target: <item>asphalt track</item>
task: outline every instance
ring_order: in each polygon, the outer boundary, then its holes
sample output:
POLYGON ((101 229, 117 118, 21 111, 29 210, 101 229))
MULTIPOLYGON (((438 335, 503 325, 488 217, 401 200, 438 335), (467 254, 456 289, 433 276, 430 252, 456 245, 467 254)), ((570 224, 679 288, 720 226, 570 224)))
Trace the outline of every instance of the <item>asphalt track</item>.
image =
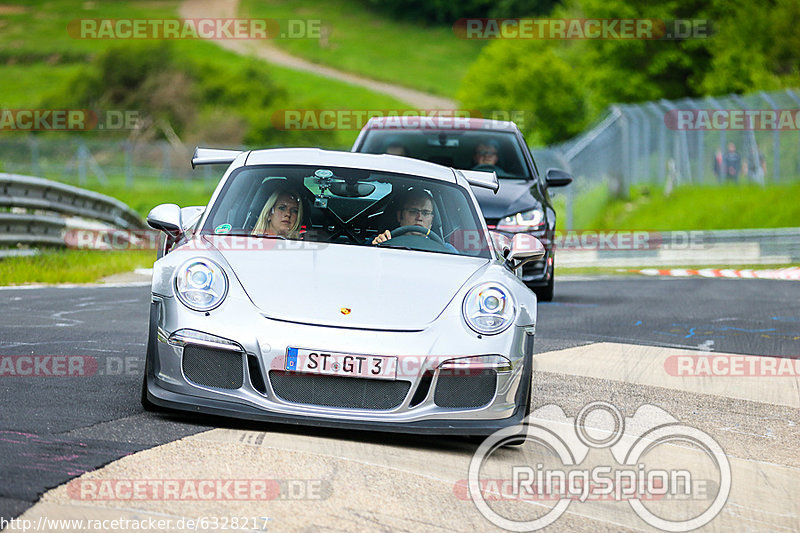
MULTIPOLYGON (((0 356, 39 356, 43 374, 53 369, 51 356, 81 356, 85 375, 41 377, 2 375, 0 385, 0 518, 18 517, 50 489, 125 456, 217 427, 228 428, 238 435, 268 431, 300 442, 314 437, 352 443, 365 442, 397 446, 398 453, 413 454, 422 449, 452 447, 446 439, 286 427, 258 425, 207 417, 143 413, 138 401, 146 335, 149 286, 53 288, 0 289, 0 304, 5 311, 0 330, 0 356)), ((800 352, 800 283, 760 280, 599 278, 558 282, 555 302, 540 304, 536 336, 536 354, 609 343, 662 347, 670 349, 796 358, 800 352)), ((617 382, 614 376, 587 378, 543 372, 534 377, 534 407, 556 402, 566 408, 579 409, 587 400, 610 399, 632 408, 646 400, 664 406, 680 419, 711 431, 727 450, 747 456, 758 447, 758 456, 798 468, 798 412, 796 408, 663 390, 647 385, 617 382)), ((565 518, 558 525, 592 530, 608 528, 608 524, 565 518)))

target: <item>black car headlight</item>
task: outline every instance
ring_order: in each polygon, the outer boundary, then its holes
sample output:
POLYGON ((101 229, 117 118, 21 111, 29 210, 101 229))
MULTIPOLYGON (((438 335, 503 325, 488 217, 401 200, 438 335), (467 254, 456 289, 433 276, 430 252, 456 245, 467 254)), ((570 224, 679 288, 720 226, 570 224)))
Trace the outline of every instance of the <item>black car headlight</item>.
POLYGON ((539 207, 534 209, 518 213, 502 218, 497 225, 497 229, 506 231, 515 232, 528 231, 532 229, 540 227, 544 222, 544 211, 539 207))
POLYGON ((462 314, 469 327, 478 333, 488 335, 492 335, 500 333, 507 329, 514 321, 516 310, 516 305, 511 292, 500 284, 489 282, 477 286, 470 290, 464 300, 462 307, 462 314))
POLYGON ((213 261, 203 258, 194 258, 183 263, 176 271, 175 281, 176 293, 180 301, 189 308, 198 311, 209 311, 219 306, 227 295, 228 285, 228 279, 223 269, 213 261))

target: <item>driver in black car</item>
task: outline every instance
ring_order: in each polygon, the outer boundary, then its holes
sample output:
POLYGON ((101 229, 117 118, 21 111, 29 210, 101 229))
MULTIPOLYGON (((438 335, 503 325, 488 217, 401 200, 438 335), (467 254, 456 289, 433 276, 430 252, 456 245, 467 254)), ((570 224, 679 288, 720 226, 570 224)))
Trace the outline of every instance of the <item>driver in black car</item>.
POLYGON ((476 147, 473 156, 474 166, 472 170, 493 171, 499 176, 508 175, 502 168, 498 166, 499 154, 499 144, 493 140, 483 140, 476 147))
MULTIPOLYGON (((398 204, 399 206, 396 216, 398 223, 398 227, 409 226, 418 226, 428 230, 427 233, 417 232, 410 232, 409 235, 426 236, 430 233, 434 218, 434 209, 433 200, 428 192, 418 189, 413 189, 406 192, 398 204)), ((372 239, 372 244, 376 245, 392 239, 392 235, 390 230, 386 230, 372 239)), ((449 242, 444 244, 448 251, 458 252, 449 242)))

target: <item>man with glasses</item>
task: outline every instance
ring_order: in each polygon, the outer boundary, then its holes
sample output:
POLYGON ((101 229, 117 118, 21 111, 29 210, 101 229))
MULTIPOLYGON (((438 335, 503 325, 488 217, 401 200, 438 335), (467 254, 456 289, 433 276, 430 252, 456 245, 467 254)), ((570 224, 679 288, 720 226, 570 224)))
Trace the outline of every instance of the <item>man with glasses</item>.
POLYGON ((493 171, 499 176, 505 176, 509 175, 498 165, 499 157, 499 145, 496 140, 489 139, 482 141, 476 146, 473 157, 474 166, 472 170, 486 171, 493 171))
MULTIPOLYGON (((429 193, 420 189, 412 189, 407 191, 398 203, 399 207, 396 216, 398 223, 398 227, 407 226, 419 226, 428 230, 428 233, 414 232, 408 233, 411 235, 426 236, 431 230, 434 218, 434 205, 433 200, 429 193)), ((379 244, 392 239, 391 230, 386 230, 372 240, 373 245, 379 244)), ((457 252, 457 250, 450 244, 446 242, 444 244, 448 251, 457 252)))

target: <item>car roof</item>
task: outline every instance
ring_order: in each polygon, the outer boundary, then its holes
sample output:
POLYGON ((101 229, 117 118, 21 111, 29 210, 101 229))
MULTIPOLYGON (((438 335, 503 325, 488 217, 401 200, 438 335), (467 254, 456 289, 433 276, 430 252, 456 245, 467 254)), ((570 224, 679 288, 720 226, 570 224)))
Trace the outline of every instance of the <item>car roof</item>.
POLYGON ((454 171, 447 167, 421 160, 386 154, 371 154, 304 148, 282 148, 250 151, 245 163, 246 166, 269 164, 348 167, 387 172, 413 175, 445 181, 451 183, 456 183, 454 171))
POLYGON ((513 122, 479 118, 444 116, 387 116, 383 117, 371 117, 363 129, 406 129, 410 130, 439 129, 470 130, 518 132, 518 126, 513 122))

